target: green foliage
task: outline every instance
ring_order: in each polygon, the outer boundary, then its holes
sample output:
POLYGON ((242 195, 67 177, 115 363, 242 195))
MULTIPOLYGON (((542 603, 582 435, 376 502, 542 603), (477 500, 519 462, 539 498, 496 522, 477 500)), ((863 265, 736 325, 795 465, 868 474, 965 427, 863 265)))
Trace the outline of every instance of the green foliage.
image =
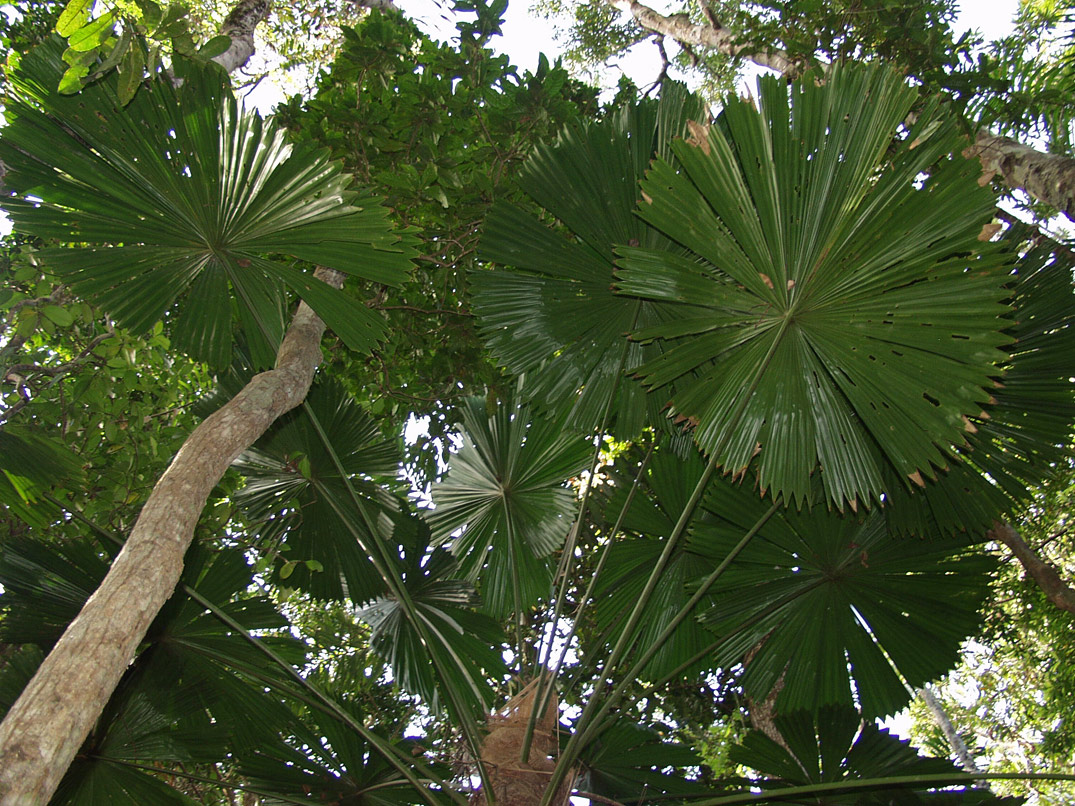
POLYGON ((1069 29, 1075 12, 1075 5, 1068 0, 1059 2, 1025 2, 1020 4, 1013 33, 994 44, 991 52, 980 57, 980 70, 986 78, 970 109, 981 125, 990 126, 1006 136, 1042 139, 1050 152, 1071 155, 1075 133, 1071 110, 1075 104, 1071 89, 1075 71, 1075 43, 1069 29))
POLYGON ((0 154, 12 167, 5 180, 18 194, 5 199, 4 207, 18 228, 44 237, 93 245, 79 250, 52 249, 41 256, 78 294, 101 305, 121 324, 140 334, 169 312, 176 347, 221 369, 231 358, 233 307, 228 290, 234 289, 245 334, 257 367, 270 366, 284 327, 285 288, 298 293, 353 349, 366 350, 385 334, 381 318, 363 306, 334 293, 277 255, 281 253, 381 284, 400 284, 409 265, 410 250, 392 233, 376 200, 345 190, 350 181, 337 164, 308 146, 291 147, 277 127, 238 107, 219 68, 191 66, 181 87, 159 81, 123 115, 115 78, 93 85, 75 99, 47 89, 58 64, 56 48, 39 48, 24 59, 0 154))
MULTIPOLYGON (((522 78, 485 48, 505 6, 471 3, 458 48, 433 44, 396 15, 369 14, 309 103, 293 100, 280 115, 295 135, 320 140, 410 228, 401 239, 336 162, 236 108, 220 75, 179 62, 183 87, 157 81, 122 108, 122 77, 108 76, 70 97, 51 90, 68 60, 28 58, 0 153, 8 167, 16 225, 40 239, 12 241, 6 260, 3 437, 10 535, 0 557, 0 705, 6 707, 105 572, 145 493, 196 416, 206 416, 272 358, 285 319, 286 286, 308 301, 340 337, 310 398, 247 451, 211 496, 179 587, 159 615, 64 782, 59 803, 223 802, 205 787, 242 785, 268 802, 463 803, 486 747, 478 728, 520 678, 535 679, 565 643, 554 683, 582 714, 555 727, 547 799, 577 770, 577 787, 617 802, 719 801, 737 764, 747 785, 781 798, 789 786, 837 787, 818 802, 990 802, 982 793, 937 789, 966 781, 946 760, 926 759, 868 724, 951 666, 960 641, 974 631, 992 560, 975 542, 983 519, 1009 514, 1056 460, 1071 420, 1070 277, 1059 254, 1014 229, 1007 244, 979 241, 993 198, 956 158, 955 125, 930 106, 901 128, 918 95, 892 70, 839 64, 824 81, 762 85, 761 109, 730 99, 716 121, 681 87, 600 115, 591 93, 549 62, 522 78), (462 420, 462 436, 425 513, 401 494, 397 445, 403 412, 433 416, 431 440, 462 420), (303 264, 326 264, 357 276, 345 297, 304 278, 303 264), (33 453, 58 426, 67 448, 49 444, 53 462, 12 471, 9 455, 33 453), (207 369, 175 353, 211 360, 220 371, 218 393, 185 410, 208 385, 207 369), (866 795, 846 787, 900 773, 932 776, 911 787, 875 781, 866 795), (730 751, 747 718, 776 725, 779 742, 748 734, 730 751), (596 445, 620 439, 595 474, 582 476, 596 445), (896 538, 894 532, 949 532, 963 524, 971 538, 896 538), (532 401, 509 403, 502 363, 532 401), (412 245, 422 254, 414 277, 401 276, 412 245), (704 756, 682 742, 710 736, 704 756), (15 517, 34 505, 35 525, 15 517)), ((873 53, 918 19, 943 21, 944 4, 925 4, 909 17, 881 0, 868 7, 898 15, 837 20, 848 5, 758 3, 742 11, 793 22, 812 10, 823 35, 799 43, 795 25, 779 36, 810 52, 848 47, 838 31, 874 36, 873 53)), ((107 28, 73 7, 61 25, 88 54, 108 45, 107 28)), ((927 62, 938 45, 926 36, 903 47, 927 62)), ((483 787, 508 767, 483 768, 483 787)))
POLYGON ((395 15, 372 12, 356 29, 344 29, 344 42, 332 69, 320 78, 316 95, 305 104, 296 96, 278 114, 293 132, 327 145, 357 179, 377 191, 404 224, 422 228, 422 247, 416 270, 402 287, 377 288, 366 300, 367 307, 384 312, 393 336, 367 360, 340 354, 333 356, 349 390, 394 429, 404 412, 433 417, 417 463, 421 477, 436 476, 436 459, 446 448, 453 402, 504 383, 475 334, 469 304, 467 275, 488 208, 494 200, 519 198, 514 178, 535 144, 552 136, 566 122, 596 112, 595 92, 570 78, 564 68, 543 60, 534 74, 519 75, 506 59, 485 48, 487 33, 467 35, 458 49, 423 37, 413 24, 395 15))
MULTIPOLYGON (((961 663, 934 689, 979 767, 990 772, 1013 772, 1023 769, 1070 769, 1075 763, 1075 730, 1068 705, 1075 696, 1075 658, 1070 635, 1075 626, 1073 615, 1055 607, 1014 558, 1006 556, 993 583, 993 595, 983 607, 984 630, 964 648, 961 663)), ((1075 578, 1075 549, 1070 514, 1075 495, 1070 468, 1042 488, 1019 526, 1023 539, 1069 583, 1075 578)), ((1071 782, 1027 781, 995 781, 993 790, 1014 795, 1034 795, 1040 804, 1058 805, 1071 801, 1075 791, 1071 782)), ((912 710, 914 740, 942 755, 950 750, 928 710, 918 701, 912 710)), ((1007 556, 1007 550, 1000 546, 999 553, 1007 556)))

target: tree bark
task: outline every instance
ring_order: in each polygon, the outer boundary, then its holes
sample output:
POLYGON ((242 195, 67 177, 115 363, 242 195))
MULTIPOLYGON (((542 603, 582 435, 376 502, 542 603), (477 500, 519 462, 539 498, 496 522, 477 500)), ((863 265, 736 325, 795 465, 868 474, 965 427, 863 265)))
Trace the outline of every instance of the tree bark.
MULTIPOLYGON (((188 438, 146 502, 125 545, 104 580, 57 643, 0 726, 0 806, 42 806, 47 803, 122 676, 152 620, 173 591, 182 572, 184 555, 193 538, 194 528, 211 492, 233 461, 279 417, 304 401, 322 357, 320 342, 326 326, 306 304, 301 302, 278 352, 275 369, 255 376, 237 396, 199 425, 188 438)), ((337 289, 343 286, 343 274, 323 267, 314 275, 337 289)))
MULTIPOLYGON (((997 175, 1009 188, 1023 190, 1036 199, 1064 213, 1070 220, 1075 221, 1075 159, 1039 151, 1008 138, 996 136, 984 130, 977 134, 975 143, 963 153, 965 157, 981 159, 984 171, 983 182, 997 175)), ((613 7, 630 14, 641 27, 689 46, 706 48, 731 56, 741 57, 782 74, 795 75, 804 67, 782 50, 757 48, 750 43, 737 43, 732 33, 714 20, 709 24, 692 24, 685 14, 665 15, 636 0, 605 0, 613 7)))
POLYGON ((925 704, 929 709, 949 744, 960 765, 967 773, 980 773, 965 743, 950 719, 946 710, 929 687, 925 686, 917 691, 925 704))
POLYGON ((758 49, 749 44, 736 44, 731 32, 716 24, 705 25, 693 24, 686 15, 665 15, 635 0, 606 0, 614 7, 630 14, 641 27, 688 45, 708 48, 729 56, 743 56, 761 66, 772 69, 782 74, 796 74, 802 68, 782 51, 774 49, 758 49))
POLYGON ((1006 545, 1023 566, 1028 575, 1034 580, 1045 593, 1049 601, 1061 609, 1075 614, 1075 590, 1064 581, 1053 566, 1041 559, 1012 526, 996 522, 988 536, 1006 545))
POLYGON ((227 72, 231 73, 245 65, 255 52, 254 30, 258 24, 266 19, 271 9, 271 0, 240 0, 233 8, 222 25, 221 34, 230 36, 232 40, 231 46, 223 53, 212 59, 224 67, 227 72))
POLYGON ((1023 190, 1033 197, 1064 213, 1069 219, 1075 221, 1075 159, 1041 152, 1010 139, 993 135, 986 131, 978 132, 974 145, 964 152, 964 156, 980 158, 984 170, 983 182, 998 174, 1008 187, 1023 190))

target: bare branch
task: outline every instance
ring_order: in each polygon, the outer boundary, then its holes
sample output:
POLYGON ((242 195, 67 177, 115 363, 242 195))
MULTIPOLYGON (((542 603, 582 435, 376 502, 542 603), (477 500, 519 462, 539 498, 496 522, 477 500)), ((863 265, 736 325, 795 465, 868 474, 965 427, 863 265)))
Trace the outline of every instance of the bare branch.
POLYGON ((775 70, 779 73, 793 75, 801 71, 803 65, 797 63, 784 52, 776 49, 760 49, 750 44, 736 43, 731 32, 716 24, 704 25, 693 24, 685 14, 665 15, 635 0, 606 0, 614 7, 630 14, 640 26, 673 39, 683 44, 704 47, 729 56, 746 58, 762 66, 775 70))
MULTIPOLYGON (((984 130, 977 134, 975 143, 963 153, 968 158, 978 157, 983 163, 983 183, 997 174, 1008 188, 1024 190, 1033 197, 1064 213, 1070 220, 1075 221, 1075 159, 1042 152, 1005 137, 1000 137, 984 130)), ((731 32, 719 23, 710 7, 703 4, 709 24, 693 24, 685 14, 665 15, 635 0, 605 0, 613 7, 630 14, 641 27, 675 40, 682 45, 707 48, 726 55, 747 59, 759 65, 789 76, 797 75, 806 66, 782 50, 758 47, 750 42, 737 42, 731 32)))
POLYGON ((1024 190, 1033 197, 1064 213, 1070 220, 1075 221, 1075 160, 1064 156, 1040 152, 1009 138, 996 136, 986 131, 978 132, 974 145, 963 152, 966 158, 979 157, 983 167, 983 184, 997 174, 1008 187, 1024 190))

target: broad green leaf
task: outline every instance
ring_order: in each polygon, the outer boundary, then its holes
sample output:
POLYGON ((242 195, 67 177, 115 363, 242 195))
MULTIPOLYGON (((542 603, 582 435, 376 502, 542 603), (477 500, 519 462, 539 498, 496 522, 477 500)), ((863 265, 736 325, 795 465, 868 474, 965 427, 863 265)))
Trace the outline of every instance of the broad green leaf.
POLYGON ((117 85, 116 90, 117 98, 121 106, 126 106, 133 98, 144 77, 146 64, 145 54, 140 43, 134 42, 122 55, 122 59, 118 67, 117 85))
POLYGON ((160 22, 163 12, 161 6, 152 0, 134 0, 142 16, 142 21, 147 28, 151 30, 160 22))
POLYGON ((79 63, 71 66, 65 70, 57 86, 60 93, 69 95, 79 92, 82 88, 84 79, 89 71, 89 65, 79 63))
POLYGON ((114 11, 108 11, 70 34, 68 38, 68 44, 71 49, 77 51, 91 51, 101 46, 111 36, 114 29, 116 17, 114 11))
POLYGON ((79 29, 89 20, 89 16, 96 0, 70 0, 56 23, 56 32, 63 37, 67 37, 79 29))
POLYGON ((449 473, 431 490, 435 507, 426 515, 437 544, 447 543, 460 562, 461 575, 478 584, 487 611, 498 618, 513 612, 523 612, 549 594, 551 569, 545 559, 562 545, 569 531, 577 505, 574 494, 565 484, 586 469, 594 448, 572 433, 564 433, 557 421, 534 418, 528 408, 505 403, 489 413, 482 398, 470 398, 463 403, 463 446, 451 457, 449 473))
POLYGON ((636 370, 648 386, 671 396, 672 414, 695 424, 696 441, 732 475, 754 466, 762 489, 801 503, 809 494, 811 475, 819 471, 827 497, 840 508, 881 500, 889 466, 903 485, 934 476, 966 442, 965 418, 981 411, 1006 360, 1005 305, 1013 260, 999 245, 977 240, 993 213, 992 192, 977 185, 975 167, 958 155, 963 145, 950 121, 922 139, 934 116, 925 109, 911 133, 899 131, 918 94, 898 74, 883 65, 835 65, 822 83, 808 78, 789 87, 774 79, 760 82, 760 112, 749 102, 729 99, 716 126, 696 128, 689 139, 672 143, 676 161, 658 160, 642 182, 641 218, 690 251, 686 257, 647 247, 620 246, 619 291, 672 307, 675 320, 637 329, 634 338, 659 344, 664 352, 636 370))
POLYGON ((679 85, 667 84, 659 102, 647 100, 618 111, 603 122, 566 130, 554 144, 538 148, 519 177, 522 189, 562 226, 553 229, 547 219, 507 204, 495 206, 486 221, 480 251, 482 257, 507 267, 473 274, 474 306, 483 335, 494 357, 513 372, 527 375, 528 395, 555 411, 570 410, 568 425, 587 432, 600 425, 610 397, 615 393, 616 434, 634 438, 647 420, 655 420, 666 399, 647 401, 642 389, 626 377, 654 352, 626 339, 631 330, 665 321, 664 306, 613 294, 613 244, 630 243, 676 250, 675 246, 634 214, 639 181, 654 154, 667 154, 673 137, 686 133, 686 120, 703 117, 702 103, 679 85))
MULTIPOLYGON (((866 717, 893 715, 909 701, 908 686, 919 687, 945 673, 957 660, 962 641, 979 626, 978 610, 989 590, 989 576, 996 562, 986 554, 966 548, 965 541, 898 538, 887 529, 882 510, 861 517, 841 516, 816 505, 813 510, 787 510, 772 517, 718 580, 710 593, 710 607, 701 614, 702 623, 714 633, 712 663, 723 669, 745 661, 742 685, 752 700, 763 701, 777 688, 776 709, 781 712, 852 704, 853 697, 866 717)), ((695 565, 698 579, 722 560, 768 505, 743 485, 716 484, 705 501, 706 517, 692 528, 688 549, 703 560, 695 565)))
POLYGON ((383 320, 364 305, 305 276, 286 257, 311 261, 372 282, 401 283, 408 268, 412 247, 400 241, 375 200, 349 190, 350 178, 320 150, 288 144, 281 129, 238 106, 218 65, 181 65, 182 86, 158 80, 134 97, 123 114, 119 110, 141 80, 142 48, 130 47, 120 78, 108 77, 86 88, 75 100, 49 91, 60 62, 54 47, 40 47, 22 59, 22 72, 12 78, 18 97, 7 108, 9 123, 0 142, 0 158, 16 166, 5 179, 16 195, 5 199, 5 207, 20 230, 61 241, 88 244, 77 250, 51 249, 44 257, 77 293, 101 305, 123 325, 143 332, 169 312, 177 347, 217 366, 227 365, 233 338, 232 307, 224 290, 234 293, 251 350, 259 356, 273 353, 283 328, 273 315, 281 308, 285 286, 295 290, 353 348, 368 349, 384 335, 383 320))
POLYGON ((68 326, 74 322, 74 316, 70 311, 62 307, 53 305, 45 305, 40 308, 41 313, 55 324, 64 327, 68 326))
POLYGON ((232 41, 231 37, 226 35, 220 35, 210 39, 198 49, 197 55, 201 59, 210 60, 228 50, 231 45, 232 41))

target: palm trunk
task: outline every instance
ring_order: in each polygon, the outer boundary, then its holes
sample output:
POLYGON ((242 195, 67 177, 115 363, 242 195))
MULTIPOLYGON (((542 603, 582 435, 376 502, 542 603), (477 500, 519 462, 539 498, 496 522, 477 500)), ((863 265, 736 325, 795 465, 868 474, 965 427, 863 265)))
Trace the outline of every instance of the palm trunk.
MULTIPOLYGON (((322 357, 320 342, 326 326, 306 304, 301 302, 279 350, 275 369, 256 375, 236 397, 200 424, 188 438, 146 502, 125 545, 104 580, 57 643, 0 726, 0 806, 38 806, 46 804, 111 695, 158 611, 174 590, 183 569, 183 557, 193 538, 195 526, 210 494, 232 462, 278 418, 304 401, 322 357)), ((314 275, 336 288, 342 287, 343 275, 333 270, 321 269, 314 275)))

